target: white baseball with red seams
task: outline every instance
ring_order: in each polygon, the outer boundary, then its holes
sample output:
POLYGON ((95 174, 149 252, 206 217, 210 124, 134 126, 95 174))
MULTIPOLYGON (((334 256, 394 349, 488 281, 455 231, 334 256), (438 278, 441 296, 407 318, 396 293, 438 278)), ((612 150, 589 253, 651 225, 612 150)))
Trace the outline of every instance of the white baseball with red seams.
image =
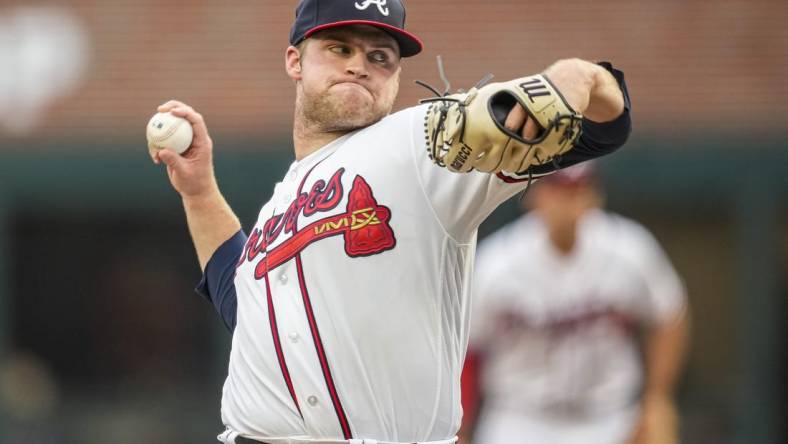
POLYGON ((180 154, 184 152, 190 147, 193 137, 193 130, 191 124, 184 118, 176 116, 168 112, 160 113, 156 114, 149 120, 146 131, 146 135, 149 146, 155 149, 160 149, 169 148, 180 154))
POLYGON ((525 183, 481 173, 456 174, 435 166, 427 157, 423 128, 426 105, 400 111, 373 125, 341 137, 292 165, 261 211, 236 270, 237 321, 222 402, 222 419, 231 432, 265 441, 314 436, 402 442, 452 440, 461 419, 459 378, 468 337, 470 280, 478 225, 501 202, 524 188, 525 183))

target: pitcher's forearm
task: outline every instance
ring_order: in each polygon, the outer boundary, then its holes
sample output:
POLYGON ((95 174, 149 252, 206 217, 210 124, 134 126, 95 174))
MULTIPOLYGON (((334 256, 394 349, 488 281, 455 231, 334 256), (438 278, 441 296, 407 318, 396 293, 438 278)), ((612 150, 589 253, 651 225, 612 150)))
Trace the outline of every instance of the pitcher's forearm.
POLYGON ((201 269, 204 270, 208 261, 219 246, 241 229, 240 222, 218 189, 218 188, 202 196, 189 196, 183 198, 183 202, 189 229, 196 251, 201 269))
POLYGON ((646 382, 644 390, 644 397, 671 397, 685 360, 689 341, 689 320, 688 307, 685 307, 676 318, 655 327, 647 339, 645 355, 646 363, 646 382))
POLYGON ((625 105, 624 98, 621 88, 613 75, 607 70, 601 66, 596 64, 590 64, 594 79, 588 108, 585 113, 586 117, 593 121, 600 123, 615 120, 624 110, 625 105))
POLYGON ((544 73, 561 93, 574 110, 580 112, 586 119, 598 123, 610 122, 619 117, 625 109, 624 93, 614 75, 601 65, 576 58, 558 60, 547 68, 544 73))

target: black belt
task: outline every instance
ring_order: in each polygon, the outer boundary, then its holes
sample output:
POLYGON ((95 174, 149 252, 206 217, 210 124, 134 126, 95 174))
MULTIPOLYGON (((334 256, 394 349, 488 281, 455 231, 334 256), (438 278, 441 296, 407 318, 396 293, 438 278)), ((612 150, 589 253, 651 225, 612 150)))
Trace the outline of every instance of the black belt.
POLYGON ((267 443, 260 441, 255 440, 248 438, 239 436, 235 438, 235 443, 238 444, 267 444, 267 443))

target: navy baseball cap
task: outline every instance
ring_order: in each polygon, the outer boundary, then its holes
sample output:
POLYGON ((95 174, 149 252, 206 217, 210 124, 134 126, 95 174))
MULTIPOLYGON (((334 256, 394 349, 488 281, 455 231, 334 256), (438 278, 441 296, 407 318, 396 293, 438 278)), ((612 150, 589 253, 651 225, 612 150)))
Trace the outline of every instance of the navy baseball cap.
POLYGON ((296 18, 290 33, 290 44, 295 45, 319 31, 330 28, 351 25, 370 25, 378 28, 386 32, 399 43, 401 57, 409 57, 417 54, 422 51, 423 44, 419 38, 405 30, 405 9, 401 0, 301 0, 296 9, 296 18))

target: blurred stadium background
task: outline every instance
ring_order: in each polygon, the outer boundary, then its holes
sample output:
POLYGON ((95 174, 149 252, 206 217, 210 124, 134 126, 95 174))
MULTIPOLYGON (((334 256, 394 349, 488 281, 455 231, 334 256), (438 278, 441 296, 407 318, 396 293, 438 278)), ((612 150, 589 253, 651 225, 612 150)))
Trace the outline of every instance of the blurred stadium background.
MULTIPOLYGON (((170 188, 164 170, 149 163, 143 129, 158 104, 174 97, 194 105, 206 118, 216 145, 216 169, 223 191, 247 228, 293 156, 290 138, 294 91, 282 68, 295 1, 96 0, 48 1, 0 0, 0 443, 208 443, 220 429, 219 402, 230 342, 212 308, 191 291, 200 276, 177 195, 170 188)), ((695 319, 690 361, 679 392, 684 443, 786 443, 786 297, 788 293, 788 152, 785 141, 788 134, 788 2, 781 0, 594 1, 566 0, 561 2, 409 0, 408 28, 425 40, 425 53, 404 63, 399 109, 413 104, 428 92, 413 84, 414 78, 440 85, 434 56, 441 54, 454 88, 470 86, 489 71, 502 79, 537 72, 559 57, 611 60, 626 71, 634 106, 635 133, 627 147, 602 162, 610 208, 642 222, 656 234, 686 281, 695 319)), ((498 210, 480 231, 483 236, 517 215, 516 202, 498 210)))

